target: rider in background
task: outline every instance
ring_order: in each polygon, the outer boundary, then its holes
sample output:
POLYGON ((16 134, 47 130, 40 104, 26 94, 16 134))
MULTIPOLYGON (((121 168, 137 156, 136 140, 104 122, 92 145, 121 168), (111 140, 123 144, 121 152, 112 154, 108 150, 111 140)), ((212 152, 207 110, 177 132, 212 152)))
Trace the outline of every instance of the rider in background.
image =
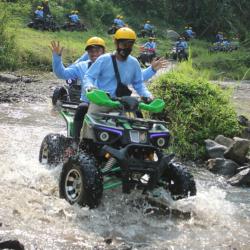
POLYGON ((195 32, 193 32, 191 25, 190 27, 186 27, 185 32, 186 36, 187 34, 188 40, 194 38, 195 34, 195 32))
POLYGON ((185 39, 184 37, 180 37, 176 43, 175 42, 176 52, 177 54, 179 51, 183 51, 185 53, 185 57, 186 59, 188 58, 188 54, 187 50, 188 48, 188 44, 185 39))
POLYGON ((40 20, 42 20, 44 16, 43 7, 41 6, 37 6, 37 8, 34 13, 35 15, 35 19, 40 20))
POLYGON ((223 34, 224 33, 219 31, 216 35, 215 39, 217 40, 214 42, 218 43, 222 43, 224 39, 223 34))
POLYGON ((155 38, 153 37, 149 37, 149 41, 144 44, 143 47, 143 48, 147 50, 153 54, 153 57, 155 57, 156 53, 156 45, 155 38))
POLYGON ((78 11, 76 10, 77 11, 72 11, 70 16, 69 14, 70 21, 75 24, 79 23, 80 21, 80 19, 78 15, 78 11))
POLYGON ((50 2, 48 0, 44 0, 42 3, 43 10, 44 14, 44 18, 46 18, 48 15, 52 15, 51 14, 48 2, 50 2))
POLYGON ((117 23, 116 27, 117 26, 119 28, 125 27, 125 24, 123 20, 122 21, 123 17, 124 16, 119 16, 117 23))
POLYGON ((143 27, 144 31, 149 35, 152 36, 154 27, 155 26, 151 25, 149 20, 147 20, 143 27))

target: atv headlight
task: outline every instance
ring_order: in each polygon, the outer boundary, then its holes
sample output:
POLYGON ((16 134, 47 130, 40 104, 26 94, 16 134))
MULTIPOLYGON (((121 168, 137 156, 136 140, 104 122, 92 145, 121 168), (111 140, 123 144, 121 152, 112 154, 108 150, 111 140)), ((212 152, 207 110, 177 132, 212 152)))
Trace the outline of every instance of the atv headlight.
POLYGON ((151 143, 155 146, 161 148, 167 147, 168 145, 169 140, 170 138, 170 134, 167 132, 163 132, 165 133, 151 133, 150 136, 151 143))
POLYGON ((104 132, 106 131, 102 132, 99 134, 99 136, 100 140, 104 142, 108 141, 110 137, 108 133, 109 132, 104 132))
POLYGON ((166 143, 166 139, 164 137, 160 137, 156 139, 156 143, 158 147, 163 147, 166 143))

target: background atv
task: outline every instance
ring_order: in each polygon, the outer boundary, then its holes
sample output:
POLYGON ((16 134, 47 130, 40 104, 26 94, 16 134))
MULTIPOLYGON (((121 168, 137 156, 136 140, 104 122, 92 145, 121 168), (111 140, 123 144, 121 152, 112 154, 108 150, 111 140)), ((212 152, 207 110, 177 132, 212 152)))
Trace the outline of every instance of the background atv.
POLYGON ((76 104, 80 104, 81 86, 77 84, 77 79, 68 79, 67 81, 66 79, 66 83, 64 86, 56 87, 53 92, 52 97, 52 104, 55 105, 59 104, 59 105, 63 102, 72 102, 76 104))
POLYGON ((180 62, 184 60, 188 60, 188 55, 185 49, 183 48, 181 48, 173 47, 171 52, 171 56, 173 60, 176 60, 180 62))
POLYGON ((75 23, 68 21, 64 23, 61 28, 67 31, 87 31, 87 30, 86 26, 82 23, 81 22, 75 23))
POLYGON ((55 31, 59 31, 60 29, 58 25, 55 22, 52 16, 51 15, 47 15, 47 17, 43 19, 35 19, 32 21, 27 25, 28 27, 44 31, 45 30, 49 30, 54 32, 55 31))
POLYGON ((143 48, 142 46, 140 49, 140 54, 137 58, 137 59, 142 67, 146 67, 150 66, 150 65, 152 61, 156 56, 155 49, 143 48))
MULTIPOLYGON (((146 110, 150 112, 161 112, 165 105, 163 101, 158 98, 149 104, 139 102, 137 98, 133 97, 123 97, 112 101, 105 92, 99 90, 95 90, 86 94, 91 103, 88 110, 90 110, 94 104, 111 108, 116 109, 107 113, 92 112, 85 114, 83 134, 88 135, 83 137, 79 146, 78 152, 69 158, 63 165, 59 185, 60 197, 65 199, 72 204, 77 203, 84 206, 87 205, 91 208, 98 206, 102 197, 103 190, 122 186, 122 191, 128 193, 135 188, 141 189, 144 193, 157 187, 162 187, 170 192, 174 200, 196 194, 196 187, 193 177, 182 164, 173 161, 173 155, 168 155, 164 153, 164 149, 168 146, 170 135, 165 122, 159 121, 136 118, 136 112, 142 110, 146 110)), ((68 128, 68 136, 70 136, 73 126, 73 119, 71 113, 64 113, 68 128)))

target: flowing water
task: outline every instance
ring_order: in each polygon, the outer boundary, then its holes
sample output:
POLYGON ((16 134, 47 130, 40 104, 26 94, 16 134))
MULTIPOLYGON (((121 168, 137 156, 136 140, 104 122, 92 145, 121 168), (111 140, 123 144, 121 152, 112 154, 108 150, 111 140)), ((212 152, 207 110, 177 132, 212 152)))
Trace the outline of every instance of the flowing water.
POLYGON ((175 202, 169 201, 170 207, 184 213, 189 212, 190 216, 181 216, 174 214, 159 213, 155 210, 150 209, 150 206, 137 191, 129 195, 122 194, 120 188, 110 191, 105 191, 101 205, 96 209, 82 208, 76 205, 70 206, 65 200, 59 199, 58 190, 58 180, 62 165, 51 167, 39 164, 38 157, 41 141, 46 134, 53 132, 65 133, 65 125, 63 120, 58 114, 48 103, 38 104, 2 104, 0 106, 0 137, 1 141, 0 154, 0 240, 17 239, 24 244, 25 249, 42 249, 46 250, 69 249, 174 249, 215 249, 246 250, 250 249, 250 189, 233 187, 227 184, 225 180, 197 167, 191 168, 197 184, 197 196, 175 202))

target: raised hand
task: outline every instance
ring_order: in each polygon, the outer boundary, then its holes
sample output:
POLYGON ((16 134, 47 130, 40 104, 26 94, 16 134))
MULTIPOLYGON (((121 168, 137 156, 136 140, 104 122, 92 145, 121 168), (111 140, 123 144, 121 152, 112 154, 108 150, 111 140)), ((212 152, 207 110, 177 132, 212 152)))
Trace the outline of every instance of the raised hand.
POLYGON ((61 56, 63 51, 64 47, 60 47, 60 43, 59 41, 55 42, 57 41, 51 41, 51 45, 48 47, 51 49, 52 53, 56 53, 57 55, 61 56))
POLYGON ((156 71, 162 68, 166 68, 168 65, 169 64, 167 60, 163 57, 159 58, 154 58, 152 62, 151 61, 151 65, 153 69, 154 70, 156 71))

